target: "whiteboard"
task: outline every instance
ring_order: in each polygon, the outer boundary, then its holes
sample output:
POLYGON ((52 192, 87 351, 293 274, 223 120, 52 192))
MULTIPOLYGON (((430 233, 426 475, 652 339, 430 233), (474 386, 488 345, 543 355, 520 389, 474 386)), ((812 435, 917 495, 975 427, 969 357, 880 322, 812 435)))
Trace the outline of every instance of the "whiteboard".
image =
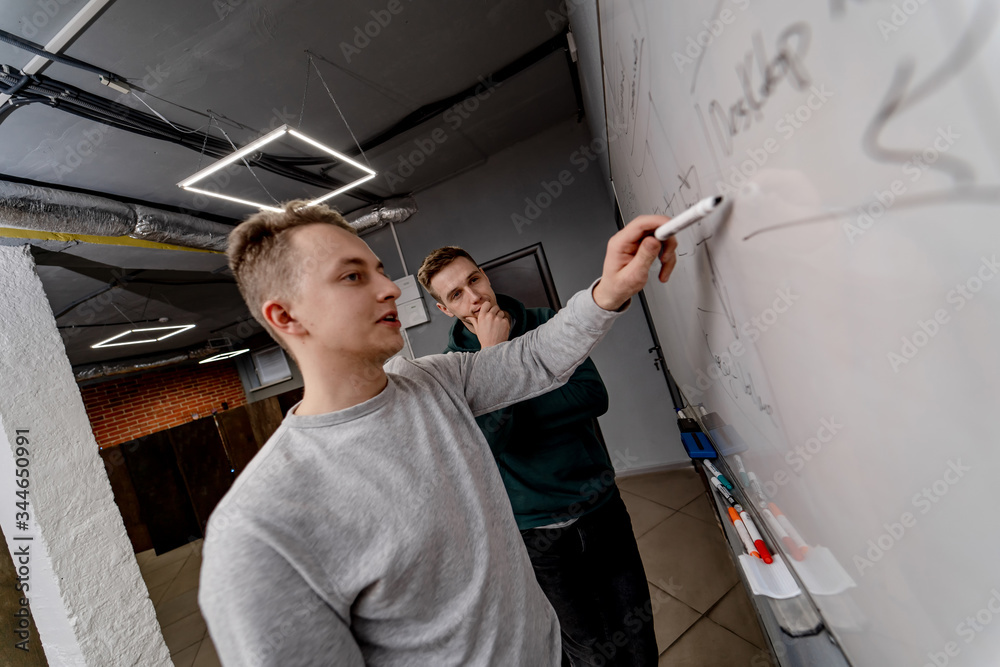
POLYGON ((704 197, 724 192, 732 207, 679 234, 678 267, 666 287, 654 282, 645 291, 669 368, 691 404, 703 404, 739 436, 725 460, 735 471, 739 459, 811 548, 801 561, 785 558, 810 585, 811 596, 851 662, 857 665, 1000 665, 1000 524, 992 479, 1000 468, 1000 35, 1000 2, 725 0, 698 2, 599 0, 610 172, 625 220, 645 212, 675 214, 704 197))

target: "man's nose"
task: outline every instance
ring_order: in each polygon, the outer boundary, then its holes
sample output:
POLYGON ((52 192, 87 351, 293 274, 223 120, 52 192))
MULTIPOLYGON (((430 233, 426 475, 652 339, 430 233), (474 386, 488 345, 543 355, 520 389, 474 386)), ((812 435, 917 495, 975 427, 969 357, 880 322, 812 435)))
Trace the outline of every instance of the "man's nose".
POLYGON ((396 299, 401 295, 401 290, 398 285, 387 276, 381 276, 384 282, 380 287, 380 294, 381 300, 396 299))

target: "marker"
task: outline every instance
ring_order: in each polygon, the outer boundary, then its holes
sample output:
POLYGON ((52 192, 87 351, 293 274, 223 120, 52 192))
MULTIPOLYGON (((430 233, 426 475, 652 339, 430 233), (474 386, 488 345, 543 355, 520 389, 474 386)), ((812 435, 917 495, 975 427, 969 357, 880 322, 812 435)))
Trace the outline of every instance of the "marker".
POLYGON ((665 241, 670 237, 708 215, 720 205, 724 199, 721 195, 703 199, 656 229, 653 236, 660 241, 665 241))
POLYGON ((705 468, 725 486, 728 490, 732 490, 733 486, 710 461, 706 460, 702 462, 705 468))
POLYGON ((748 472, 748 478, 750 482, 751 488, 758 496, 761 503, 767 503, 767 496, 765 495, 758 478, 753 472, 748 472))
POLYGON ((786 531, 769 509, 762 509, 761 513, 765 520, 770 527, 777 539, 783 543, 791 556, 798 561, 804 560, 804 553, 786 531))
POLYGON ((763 561, 767 564, 771 564, 773 560, 765 544, 761 535, 747 512, 743 511, 740 515, 763 561))
POLYGON ((772 501, 768 507, 775 517, 777 521, 794 542, 799 551, 803 556, 810 548, 806 542, 794 527, 789 520, 772 501))
POLYGON ((734 460, 737 466, 737 470, 742 484, 745 486, 749 485, 749 479, 742 460, 739 455, 734 455, 734 460))
POLYGON ((738 506, 735 499, 723 485, 719 481, 716 477, 709 477, 710 482, 731 505, 738 506))
POLYGON ((731 520, 744 546, 745 551, 752 556, 760 558, 760 555, 757 551, 744 524, 741 519, 740 516, 734 508, 728 508, 728 512, 731 520))

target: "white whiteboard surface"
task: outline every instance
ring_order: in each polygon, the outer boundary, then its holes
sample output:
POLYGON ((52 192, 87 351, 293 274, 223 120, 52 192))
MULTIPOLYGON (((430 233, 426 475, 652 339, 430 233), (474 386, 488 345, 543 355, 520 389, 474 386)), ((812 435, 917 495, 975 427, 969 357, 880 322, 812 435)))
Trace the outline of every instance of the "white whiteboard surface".
MULTIPOLYGON (((857 586, 834 595, 811 595, 853 665, 1000 665, 1000 526, 995 479, 1000 471, 1000 88, 1000 3, 987 1, 721 0, 698 2, 599 0, 611 173, 624 218, 651 212, 676 214, 703 197, 723 192, 733 201, 729 215, 715 215, 679 234, 679 265, 666 287, 653 282, 646 292, 669 368, 689 400, 719 414, 747 443, 740 459, 811 546, 830 550, 824 568, 842 567, 857 586)), ((837 580, 844 572, 809 572, 808 576, 837 580)), ((786 555, 785 560, 798 571, 811 567, 786 555)))

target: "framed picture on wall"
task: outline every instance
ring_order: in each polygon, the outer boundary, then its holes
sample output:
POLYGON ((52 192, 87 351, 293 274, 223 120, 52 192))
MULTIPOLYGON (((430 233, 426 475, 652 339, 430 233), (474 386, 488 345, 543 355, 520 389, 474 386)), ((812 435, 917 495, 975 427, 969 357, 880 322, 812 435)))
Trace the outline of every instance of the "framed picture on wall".
POLYGON ((261 387, 283 381, 292 378, 292 373, 284 352, 280 346, 275 345, 258 351, 252 354, 254 365, 261 387))

